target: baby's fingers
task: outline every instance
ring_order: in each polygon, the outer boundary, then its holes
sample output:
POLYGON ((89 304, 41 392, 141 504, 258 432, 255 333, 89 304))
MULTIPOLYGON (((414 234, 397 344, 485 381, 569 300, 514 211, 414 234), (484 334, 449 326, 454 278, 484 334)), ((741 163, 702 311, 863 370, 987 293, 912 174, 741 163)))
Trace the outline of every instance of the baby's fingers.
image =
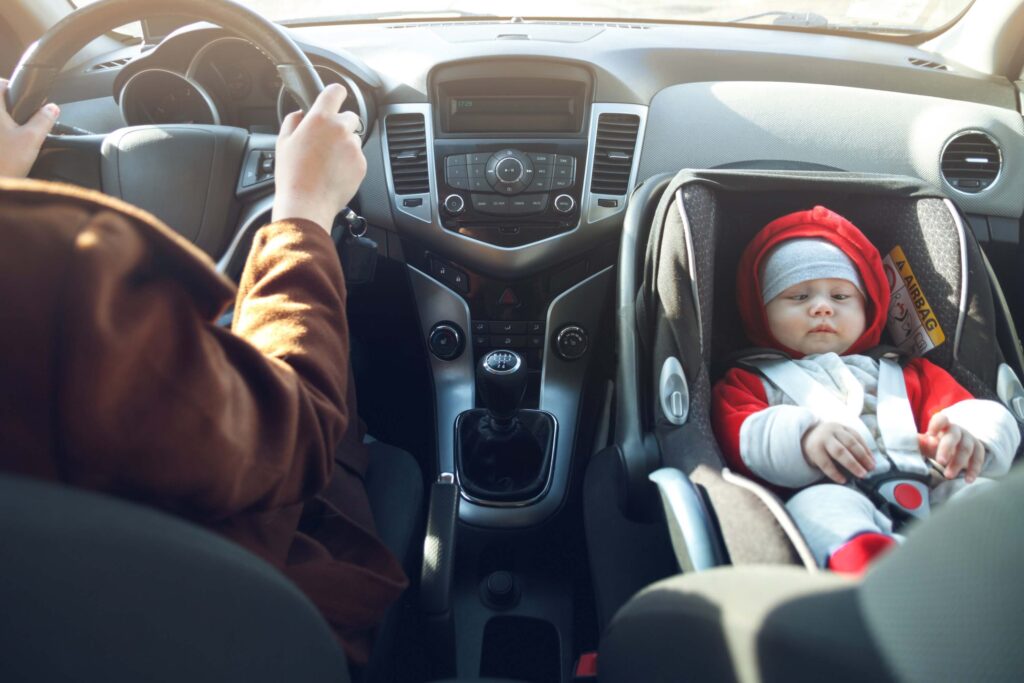
POLYGON ((929 422, 928 428, 926 434, 937 436, 941 434, 945 430, 949 429, 951 424, 948 417, 945 414, 939 413, 934 415, 929 422))
POLYGON ((839 484, 846 484, 846 478, 836 465, 829 453, 822 446, 820 449, 808 454, 808 460, 815 466, 819 468, 826 477, 839 484))
POLYGON ((938 443, 938 439, 933 435, 925 433, 927 434, 918 434, 918 439, 919 449, 922 455, 926 458, 935 458, 938 443))
POLYGON ((941 466, 947 466, 953 464, 962 436, 962 432, 960 428, 956 426, 952 426, 940 437, 936 451, 935 459, 941 466))
POLYGON ((980 474, 985 462, 986 453, 984 445, 979 441, 975 440, 973 452, 966 472, 965 479, 967 483, 973 483, 980 474))
POLYGON ((827 443, 826 447, 832 459, 840 464, 849 472, 853 475, 859 478, 863 478, 867 473, 866 469, 861 465, 846 446, 841 441, 838 437, 827 443))
MULTIPOLYGON (((858 433, 850 429, 844 427, 844 431, 836 435, 842 444, 846 448, 861 467, 865 470, 864 475, 858 474, 856 476, 865 476, 867 473, 875 468, 875 459, 870 449, 868 448, 863 439, 858 433)), ((854 470, 850 470, 855 474, 854 470)))

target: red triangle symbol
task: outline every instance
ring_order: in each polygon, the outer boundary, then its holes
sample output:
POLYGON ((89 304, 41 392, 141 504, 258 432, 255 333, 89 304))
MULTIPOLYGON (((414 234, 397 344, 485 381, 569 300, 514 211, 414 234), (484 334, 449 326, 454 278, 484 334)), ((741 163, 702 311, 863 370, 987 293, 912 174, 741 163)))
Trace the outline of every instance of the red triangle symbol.
POLYGON ((519 305, 519 300, 511 289, 512 288, 506 288, 499 299, 499 305, 514 306, 519 305))

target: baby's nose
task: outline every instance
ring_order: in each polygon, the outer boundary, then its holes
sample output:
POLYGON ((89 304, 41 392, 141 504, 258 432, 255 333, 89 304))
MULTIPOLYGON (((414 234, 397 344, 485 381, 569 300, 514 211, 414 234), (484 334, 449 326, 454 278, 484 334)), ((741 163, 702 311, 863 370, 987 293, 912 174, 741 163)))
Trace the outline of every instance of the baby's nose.
POLYGON ((828 300, 822 298, 818 298, 812 301, 810 312, 814 316, 833 315, 833 308, 828 300))

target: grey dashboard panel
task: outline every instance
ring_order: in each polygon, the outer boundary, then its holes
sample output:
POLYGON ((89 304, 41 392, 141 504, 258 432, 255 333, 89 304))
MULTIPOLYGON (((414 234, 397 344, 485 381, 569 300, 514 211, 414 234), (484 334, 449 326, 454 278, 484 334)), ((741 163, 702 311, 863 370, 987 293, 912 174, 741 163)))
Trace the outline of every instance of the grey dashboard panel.
POLYGON ((1024 175, 1024 124, 1018 112, 992 106, 925 96, 831 85, 781 82, 706 82, 675 85, 660 92, 651 100, 638 180, 684 168, 709 168, 731 163, 759 160, 783 160, 827 165, 850 171, 900 174, 921 178, 952 195, 966 212, 1016 218, 1024 212, 1024 195, 1018 181, 1024 175), (963 194, 945 184, 940 175, 940 158, 946 142, 956 133, 969 130, 986 132, 1000 146, 1004 163, 1000 178, 989 190, 975 195, 963 194))
POLYGON ((426 102, 429 98, 428 82, 431 71, 440 64, 467 59, 489 59, 499 64, 508 59, 568 60, 590 67, 596 74, 595 101, 646 104, 656 92, 675 83, 728 80, 772 81, 787 80, 916 93, 1015 108, 1016 93, 1010 83, 951 63, 945 72, 915 66, 908 60, 943 61, 941 56, 904 44, 861 38, 746 27, 626 23, 525 21, 521 23, 495 22, 384 24, 368 30, 365 25, 304 27, 300 30, 303 39, 326 45, 344 45, 381 75, 381 100, 388 103, 426 102))

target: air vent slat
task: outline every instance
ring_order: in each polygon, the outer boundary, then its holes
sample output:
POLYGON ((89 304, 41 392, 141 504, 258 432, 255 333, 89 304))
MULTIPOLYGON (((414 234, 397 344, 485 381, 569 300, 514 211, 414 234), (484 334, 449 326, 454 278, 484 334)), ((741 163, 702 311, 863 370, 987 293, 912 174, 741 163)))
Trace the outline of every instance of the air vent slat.
POLYGON ((424 194, 430 191, 427 147, 424 118, 422 114, 395 114, 387 116, 385 123, 392 176, 396 195, 424 194))
POLYGON ((942 156, 940 164, 942 176, 949 185, 962 192, 974 194, 986 190, 995 182, 1001 171, 1002 160, 999 147, 988 135, 980 133, 964 133, 948 142, 942 156))
POLYGON ((94 72, 112 69, 124 66, 133 59, 130 57, 126 57, 94 64, 85 71, 90 72, 94 72))
POLYGON ((950 71, 949 67, 946 65, 935 61, 919 58, 908 58, 908 61, 915 66, 940 71, 950 71))
POLYGON ((591 192, 601 194, 626 195, 635 152, 640 120, 637 115, 613 114, 601 114, 598 120, 595 148, 595 156, 591 182, 591 192))

